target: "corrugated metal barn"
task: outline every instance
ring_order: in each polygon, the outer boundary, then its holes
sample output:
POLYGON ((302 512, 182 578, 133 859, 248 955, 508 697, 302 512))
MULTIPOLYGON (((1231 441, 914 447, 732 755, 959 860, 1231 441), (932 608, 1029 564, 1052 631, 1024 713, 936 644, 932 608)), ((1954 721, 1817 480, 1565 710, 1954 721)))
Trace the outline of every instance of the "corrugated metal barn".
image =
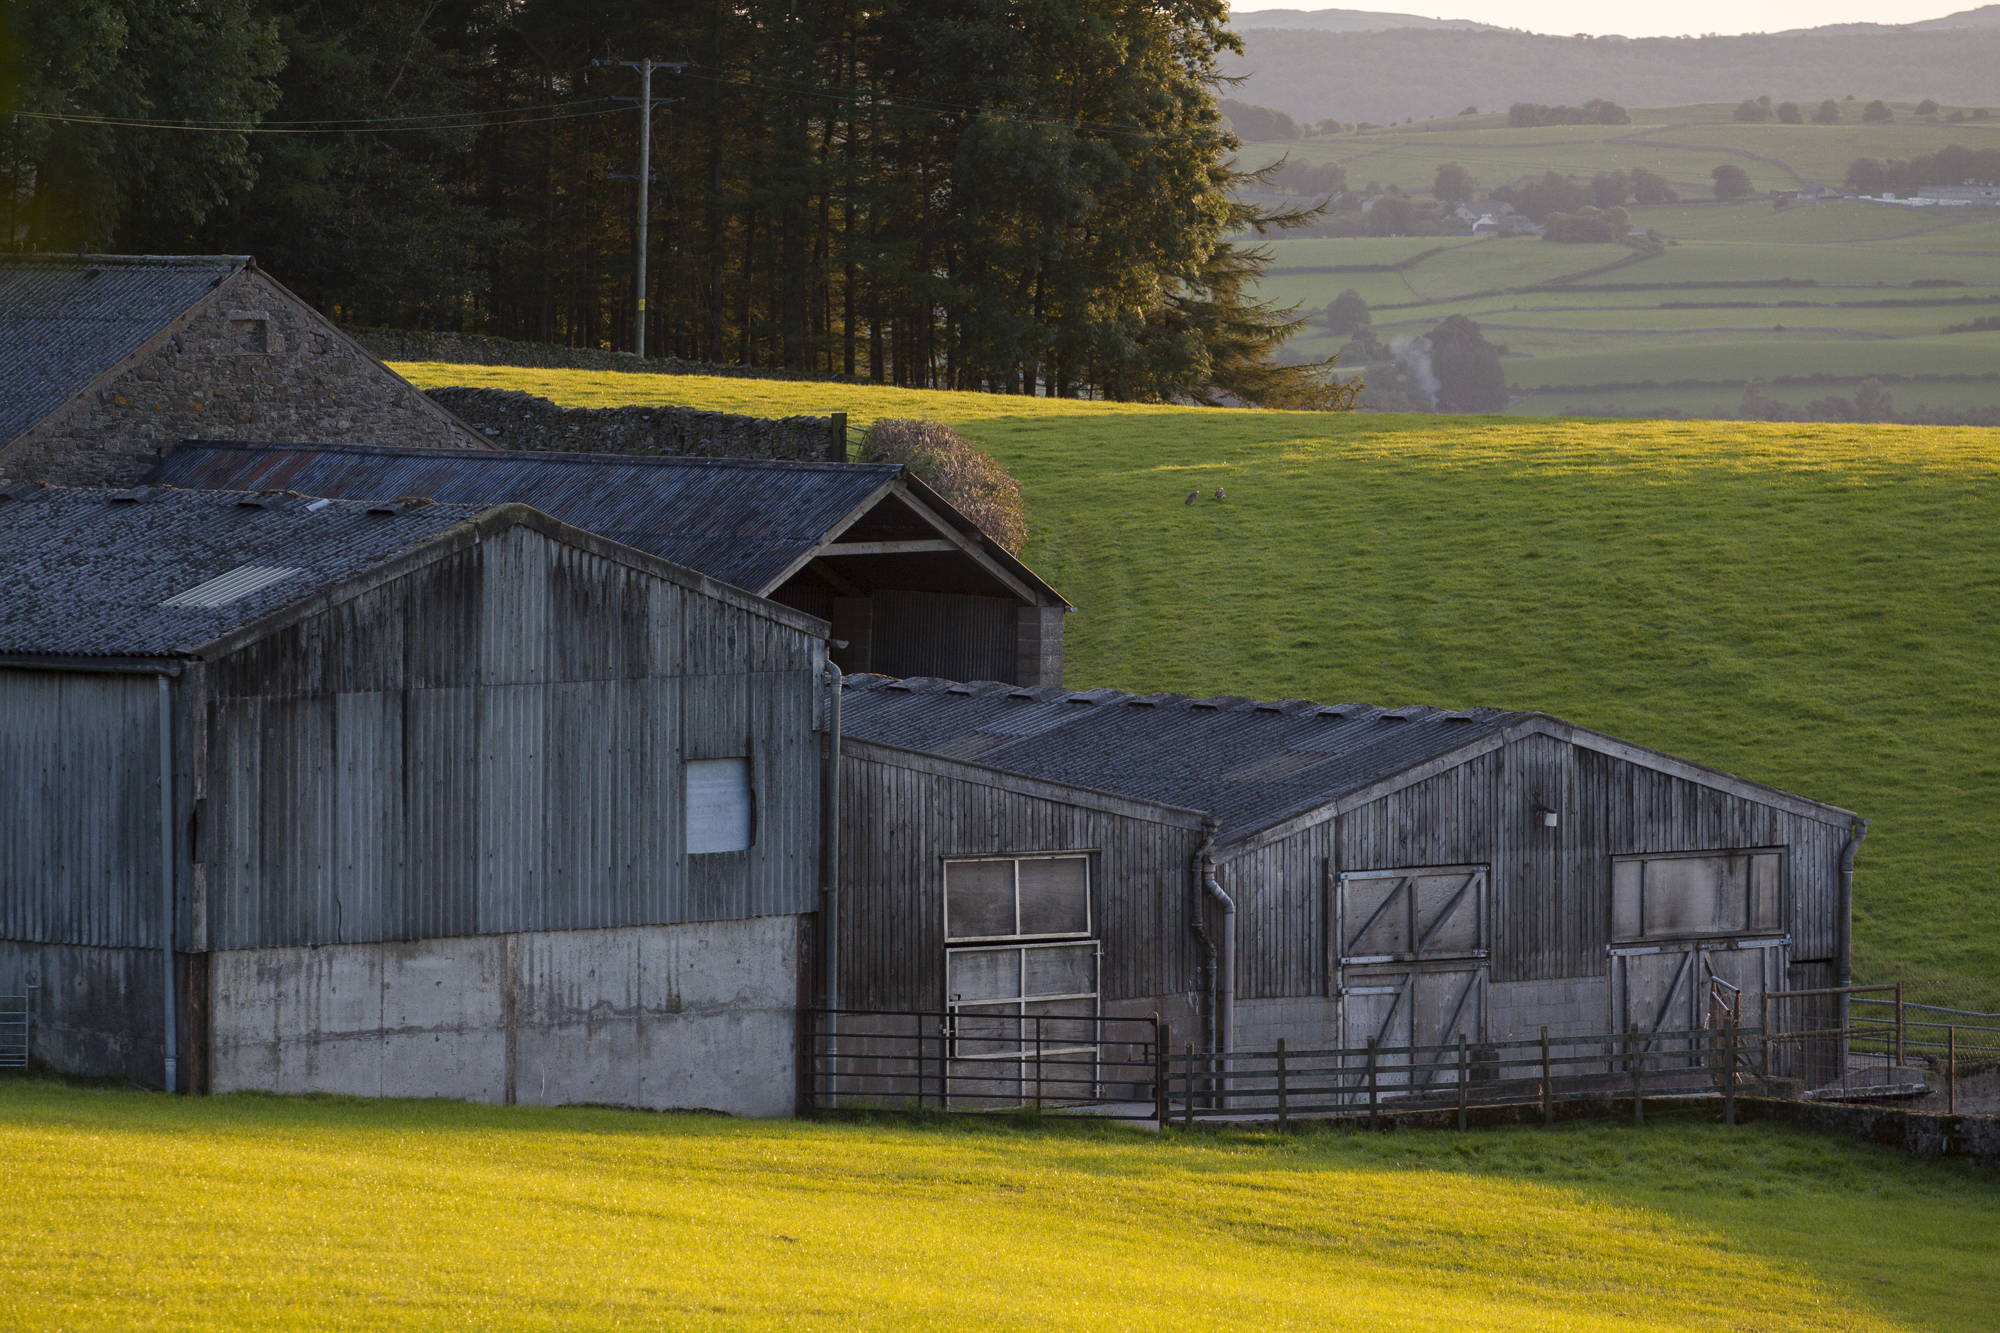
POLYGON ((780 1115, 793 1108, 795 1018, 819 876, 821 768, 815 722, 825 623, 521 507, 405 504, 146 488, 117 494, 21 484, 0 492, 0 764, 11 790, 0 816, 0 987, 33 986, 35 1055, 60 1069, 160 1080, 169 1061, 181 1086, 695 1107, 780 1115))
POLYGON ((836 662, 846 670, 1056 685, 1062 682, 1062 624, 1067 605, 1061 595, 902 466, 579 454, 487 453, 195 442, 180 447, 151 477, 175 486, 233 490, 287 489, 313 495, 378 500, 417 495, 452 503, 523 502, 565 521, 832 622, 836 662))
POLYGON ((1851 813, 1533 713, 1190 698, 855 677, 845 686, 839 997, 844 1006, 986 1014, 1160 1014, 1208 1050, 1327 1049, 1531 1036, 1544 1024, 1557 1036, 1693 1028, 1711 983, 1735 988, 1753 1022, 1765 990, 1834 985, 1848 944, 1843 875, 1865 826, 1851 813))

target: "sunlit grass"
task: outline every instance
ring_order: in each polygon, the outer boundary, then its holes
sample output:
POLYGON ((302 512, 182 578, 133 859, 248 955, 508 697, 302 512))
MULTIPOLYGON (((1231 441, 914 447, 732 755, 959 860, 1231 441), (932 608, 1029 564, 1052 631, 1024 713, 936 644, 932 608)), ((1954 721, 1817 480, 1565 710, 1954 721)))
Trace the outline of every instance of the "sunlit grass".
POLYGON ((1477 1132, 1156 1138, 1120 1128, 771 1124, 601 1111, 239 1097, 205 1100, 90 1091, 0 1081, 0 1158, 9 1204, 0 1214, 0 1324, 10 1328, 1017 1329, 1926 1330, 1982 1330, 2000 1294, 1994 1249, 2000 1194, 1987 1179, 1793 1131, 1693 1124, 1477 1132))
POLYGON ((2000 976, 2000 883, 1987 836, 2000 810, 2000 432, 1963 428, 1299 414, 1150 407, 827 384, 416 365, 401 368, 422 384, 483 383, 528 389, 574 405, 664 401, 768 415, 846 410, 857 425, 880 415, 925 415, 952 422, 997 454, 1024 484, 1033 534, 1025 557, 1079 606, 1067 629, 1068 680, 1080 686, 1538 709, 1855 810, 1874 822, 1857 866, 1857 951, 1868 975, 2000 976), (1222 484, 1229 500, 1184 507, 1187 491, 1222 484))

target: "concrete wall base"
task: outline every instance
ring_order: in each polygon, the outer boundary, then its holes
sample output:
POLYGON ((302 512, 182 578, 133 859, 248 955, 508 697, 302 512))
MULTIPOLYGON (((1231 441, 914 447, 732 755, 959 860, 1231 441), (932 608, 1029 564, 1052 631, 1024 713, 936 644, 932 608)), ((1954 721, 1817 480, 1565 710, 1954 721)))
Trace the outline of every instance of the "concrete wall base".
POLYGON ((789 1116, 795 1105, 797 975, 805 917, 779 916, 744 920, 349 945, 228 951, 213 954, 212 1090, 442 1098, 525 1105, 603 1104, 655 1109, 699 1109, 762 1117, 789 1116))
POLYGON ((58 1073, 91 1077, 121 1077, 156 1087, 163 1082, 162 1005, 162 955, 158 949, 110 948, 0 940, 0 993, 28 996, 31 1061, 58 1073))

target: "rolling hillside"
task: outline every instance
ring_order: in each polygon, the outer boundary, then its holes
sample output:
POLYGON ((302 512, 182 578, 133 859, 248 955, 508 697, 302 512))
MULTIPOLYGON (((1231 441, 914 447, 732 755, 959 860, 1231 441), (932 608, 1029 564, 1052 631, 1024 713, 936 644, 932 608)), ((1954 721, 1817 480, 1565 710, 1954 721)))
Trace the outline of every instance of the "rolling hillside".
POLYGON ((1990 1255, 2000 1196, 1979 1177, 1797 1130, 1680 1121, 1654 1124, 1474 1132, 1145 1135, 1121 1128, 761 1122, 597 1110, 256 1097, 178 1098, 74 1089, 0 1077, 0 1162, 16 1204, 0 1215, 0 1324, 12 1329, 1003 1330, 1197 1329, 1376 1333, 1437 1328, 1444 1309, 1454 1330, 1968 1333, 1987 1328, 2000 1290, 1990 1255))
MULTIPOLYGON (((2000 119, 1927 124, 1901 106, 1897 123, 1864 126, 1852 106, 1836 126, 1734 123, 1730 104, 1634 109, 1632 126, 1510 129, 1498 113, 1245 148, 1245 162, 1340 163, 1352 189, 1395 186, 1422 200, 1445 162, 1462 164, 1486 191, 1556 171, 1586 180, 1596 172, 1646 170, 1668 178, 1682 202, 1650 207, 1628 205, 1633 224, 1658 233, 1667 244, 1652 255, 1622 245, 1554 244, 1535 238, 1278 239, 1266 242, 1274 260, 1261 294, 1312 313, 1351 287, 1370 303, 1378 339, 1413 338, 1450 314, 1465 314, 1506 347, 1511 413, 1538 415, 1606 412, 1735 415, 1749 380, 1770 381, 1769 393, 1796 408, 1828 395, 1852 398, 1863 378, 1884 377, 1898 411, 2000 407, 2000 332, 1944 335, 1943 328, 2000 313, 2000 208, 1918 209, 1851 199, 1775 207, 1769 198, 1718 204, 1710 175, 1719 164, 1740 165, 1759 191, 1839 184, 1857 157, 1910 158, 1951 144, 2000 145, 2000 119)), ((1286 350, 1299 359, 1337 352, 1348 340, 1310 328, 1286 350)))
POLYGON ((996 454, 1024 484, 1033 535, 1025 557, 1078 605, 1067 632, 1070 684, 1193 693, 1534 708, 1857 810, 1874 822, 1856 874, 1857 964, 1871 978, 1939 978, 1986 987, 1979 1001, 2000 1008, 2000 878, 1986 845, 2000 783, 2000 718, 1990 705, 2000 677, 2000 431, 1964 428, 1570 421, 1362 414, 1341 416, 1125 405, 844 385, 411 364, 397 367, 421 385, 480 384, 528 390, 573 406, 665 402, 768 415, 845 410, 857 426, 879 416, 923 416, 952 423, 996 454), (1221 485, 1229 501, 1183 506, 1189 488, 1221 485))

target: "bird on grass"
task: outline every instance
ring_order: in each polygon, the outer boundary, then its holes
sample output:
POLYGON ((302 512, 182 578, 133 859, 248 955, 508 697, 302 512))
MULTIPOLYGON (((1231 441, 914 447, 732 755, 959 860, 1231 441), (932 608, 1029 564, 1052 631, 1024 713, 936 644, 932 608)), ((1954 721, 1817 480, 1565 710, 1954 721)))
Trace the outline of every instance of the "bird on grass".
POLYGON ((1199 490, 1197 489, 1190 492, 1187 498, 1184 502, 1184 505, 1191 506, 1199 499, 1199 490))
POLYGON ((1214 493, 1214 499, 1217 501, 1224 501, 1226 498, 1226 493, 1224 488, 1219 486, 1214 493))

